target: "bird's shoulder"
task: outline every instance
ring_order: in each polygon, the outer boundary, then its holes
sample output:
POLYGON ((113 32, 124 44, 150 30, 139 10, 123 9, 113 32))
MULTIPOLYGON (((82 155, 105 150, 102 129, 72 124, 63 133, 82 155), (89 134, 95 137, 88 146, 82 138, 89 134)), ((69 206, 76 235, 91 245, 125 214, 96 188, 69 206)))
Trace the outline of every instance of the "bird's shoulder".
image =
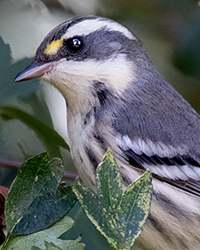
MULTIPOLYGON (((100 101, 100 105, 95 116, 97 123, 108 125, 114 138, 116 146, 116 151, 130 165, 140 170, 150 169, 154 177, 160 180, 200 196, 200 125, 200 117, 187 101, 168 83, 163 78, 158 75, 156 83, 153 76, 147 81, 135 83, 130 87, 128 91, 124 91, 121 95, 116 96, 102 84, 101 91, 98 89, 97 95, 100 101)), ((108 145, 112 148, 113 145, 109 145, 109 140, 108 145)))

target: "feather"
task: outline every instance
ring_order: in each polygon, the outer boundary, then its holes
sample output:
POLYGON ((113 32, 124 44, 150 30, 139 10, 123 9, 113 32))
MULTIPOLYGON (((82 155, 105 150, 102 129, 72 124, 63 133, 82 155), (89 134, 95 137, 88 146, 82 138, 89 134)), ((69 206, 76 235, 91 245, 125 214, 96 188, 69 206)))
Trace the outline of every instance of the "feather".
POLYGON ((139 153, 141 154, 136 153, 130 148, 125 150, 121 148, 122 153, 124 158, 129 164, 135 168, 142 169, 142 170, 149 169, 152 173, 153 177, 163 182, 165 182, 176 187, 198 196, 200 196, 200 163, 195 159, 188 155, 182 155, 178 154, 172 157, 161 157, 156 154, 149 156, 144 153, 139 153))

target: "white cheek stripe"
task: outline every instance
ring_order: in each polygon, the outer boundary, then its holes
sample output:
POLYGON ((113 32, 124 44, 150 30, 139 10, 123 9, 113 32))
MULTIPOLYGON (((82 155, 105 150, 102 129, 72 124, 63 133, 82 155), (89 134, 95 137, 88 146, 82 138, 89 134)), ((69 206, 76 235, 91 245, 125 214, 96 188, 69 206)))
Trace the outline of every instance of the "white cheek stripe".
POLYGON ((111 31, 117 31, 122 33, 123 35, 132 40, 136 40, 136 39, 133 35, 128 29, 114 21, 107 19, 106 21, 100 18, 98 19, 91 19, 85 20, 70 27, 69 28, 66 33, 62 36, 62 39, 67 39, 71 37, 78 36, 86 36, 95 31, 100 29, 104 27, 108 30, 111 31))
POLYGON ((67 61, 63 59, 58 62, 53 69, 51 73, 45 75, 42 77, 48 81, 51 81, 51 79, 56 80, 64 85, 66 85, 73 91, 75 87, 80 92, 84 91, 84 88, 91 89, 91 82, 97 81, 102 82, 110 89, 119 93, 124 91, 128 87, 130 83, 134 81, 136 77, 136 68, 133 63, 126 60, 126 56, 122 54, 118 54, 115 58, 111 58, 110 60, 100 61, 95 60, 73 61, 67 61))

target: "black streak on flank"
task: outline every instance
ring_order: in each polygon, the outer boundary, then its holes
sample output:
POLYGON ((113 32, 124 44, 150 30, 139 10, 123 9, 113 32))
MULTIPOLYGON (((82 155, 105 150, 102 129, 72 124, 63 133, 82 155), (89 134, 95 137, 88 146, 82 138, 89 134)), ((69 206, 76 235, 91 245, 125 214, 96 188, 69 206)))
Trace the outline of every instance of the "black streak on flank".
POLYGON ((166 196, 160 193, 158 193, 154 192, 154 196, 159 203, 164 208, 162 209, 167 210, 168 213, 179 220, 188 219, 188 214, 183 211, 174 201, 170 199, 166 196))
POLYGON ((84 123, 82 124, 87 125, 88 125, 88 124, 91 120, 94 115, 95 115, 96 111, 96 107, 95 106, 85 115, 84 119, 84 123))
POLYGON ((99 164, 95 155, 92 150, 87 147, 85 147, 85 151, 90 161, 94 167, 96 169, 98 165, 99 164))
POLYGON ((105 90, 101 90, 97 91, 97 96, 99 100, 100 105, 103 106, 105 105, 108 93, 109 93, 108 90, 104 89, 105 90))
POLYGON ((121 173, 122 181, 123 184, 127 186, 131 184, 132 182, 130 178, 128 176, 124 175, 121 173))
POLYGON ((91 111, 89 111, 86 115, 84 119, 84 125, 88 125, 89 120, 90 122, 91 115, 91 111))
POLYGON ((170 243, 171 241, 170 237, 169 237, 165 228, 163 228, 163 225, 154 217, 153 217, 151 213, 150 213, 148 217, 148 219, 147 223, 150 223, 153 227, 154 228, 158 231, 156 232, 159 232, 166 241, 170 243))
POLYGON ((184 243, 184 240, 180 237, 182 236, 178 237, 177 236, 177 241, 178 241, 181 247, 181 249, 188 250, 189 250, 188 246, 184 243))
POLYGON ((94 137, 100 144, 105 145, 105 141, 103 137, 102 138, 99 134, 95 134, 94 132, 94 137))
POLYGON ((108 149, 108 145, 104 137, 100 135, 99 134, 94 132, 94 135, 93 133, 94 137, 98 143, 101 148, 106 152, 108 149))
POLYGON ((108 96, 110 95, 110 91, 108 89, 105 85, 104 83, 100 82, 95 82, 94 85, 94 95, 96 95, 99 101, 101 107, 104 107, 106 103, 109 99, 108 96))
MULTIPOLYGON (((171 239, 170 234, 168 233, 171 233, 166 230, 168 229, 163 228, 163 225, 154 217, 153 217, 151 213, 150 213, 148 217, 148 219, 147 223, 150 223, 157 231, 163 238, 167 243, 168 241, 168 244, 173 243, 171 239)), ((185 244, 183 240, 179 237, 176 237, 176 239, 179 243, 181 247, 181 249, 185 249, 184 250, 188 249, 188 248, 185 244)))

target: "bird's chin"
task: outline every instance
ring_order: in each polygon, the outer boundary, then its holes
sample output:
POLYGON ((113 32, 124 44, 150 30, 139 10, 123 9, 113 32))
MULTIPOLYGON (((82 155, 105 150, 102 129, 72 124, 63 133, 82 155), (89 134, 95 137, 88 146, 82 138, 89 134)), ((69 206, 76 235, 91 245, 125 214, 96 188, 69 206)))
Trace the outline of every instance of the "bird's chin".
POLYGON ((42 79, 42 80, 50 84, 51 85, 52 85, 56 88, 62 93, 60 94, 64 94, 62 92, 63 87, 64 89, 64 84, 56 78, 57 75, 54 69, 50 71, 45 73, 39 77, 42 79))
POLYGON ((49 83, 53 84, 53 83, 50 72, 46 72, 48 73, 44 73, 44 74, 40 76, 41 79, 49 83))

